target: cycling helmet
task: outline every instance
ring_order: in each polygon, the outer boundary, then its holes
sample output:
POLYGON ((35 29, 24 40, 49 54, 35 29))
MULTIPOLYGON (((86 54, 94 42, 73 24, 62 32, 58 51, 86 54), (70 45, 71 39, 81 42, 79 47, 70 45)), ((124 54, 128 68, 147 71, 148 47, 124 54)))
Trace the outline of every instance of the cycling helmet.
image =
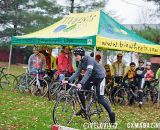
POLYGON ((84 56, 85 55, 85 51, 83 47, 78 47, 73 50, 73 54, 76 55, 84 56))

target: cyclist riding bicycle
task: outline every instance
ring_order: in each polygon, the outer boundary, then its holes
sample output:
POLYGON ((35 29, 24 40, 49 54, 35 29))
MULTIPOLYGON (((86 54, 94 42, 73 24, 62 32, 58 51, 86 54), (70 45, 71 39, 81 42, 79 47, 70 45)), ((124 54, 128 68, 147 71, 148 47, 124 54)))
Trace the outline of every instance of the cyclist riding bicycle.
MULTIPOLYGON (((84 70, 86 71, 83 78, 82 79, 77 86, 78 89, 87 90, 91 89, 92 85, 91 84, 92 81, 95 86, 96 86, 96 92, 98 99, 98 100, 104 107, 108 113, 110 118, 110 122, 113 123, 115 123, 115 113, 113 112, 112 111, 109 105, 104 98, 104 85, 101 83, 105 81, 105 71, 103 67, 92 58, 89 56, 85 56, 85 50, 81 47, 76 47, 73 52, 76 58, 77 59, 75 60, 80 62, 78 67, 76 71, 68 80, 69 81, 63 81, 63 83, 71 82, 77 78, 80 74, 82 70, 84 70)), ((85 96, 83 94, 79 93, 80 101, 81 99, 82 104, 84 107, 85 109, 85 96)), ((81 110, 75 114, 78 116, 79 114, 80 116, 83 111, 81 110)))

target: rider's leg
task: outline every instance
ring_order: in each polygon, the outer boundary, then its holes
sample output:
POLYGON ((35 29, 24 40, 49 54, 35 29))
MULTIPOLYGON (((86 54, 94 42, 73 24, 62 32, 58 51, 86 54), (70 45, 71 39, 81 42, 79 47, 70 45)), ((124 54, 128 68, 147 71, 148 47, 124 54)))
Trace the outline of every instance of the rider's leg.
POLYGON ((96 92, 98 99, 99 103, 103 105, 103 106, 106 110, 108 113, 110 118, 110 122, 113 123, 115 123, 115 113, 113 112, 112 111, 109 105, 106 100, 105 101, 104 95, 102 91, 105 91, 101 89, 104 89, 104 87, 101 87, 101 81, 102 83, 103 79, 97 79, 95 80, 94 81, 94 85, 96 85, 96 92))
MULTIPOLYGON (((81 102, 84 109, 86 108, 85 103, 85 96, 83 92, 78 92, 79 97, 81 102)), ((91 79, 90 79, 84 84, 86 85, 83 85, 81 89, 84 90, 90 90, 91 86, 91 79)), ((77 117, 79 115, 81 115, 82 111, 82 109, 80 110, 76 113, 77 117)))

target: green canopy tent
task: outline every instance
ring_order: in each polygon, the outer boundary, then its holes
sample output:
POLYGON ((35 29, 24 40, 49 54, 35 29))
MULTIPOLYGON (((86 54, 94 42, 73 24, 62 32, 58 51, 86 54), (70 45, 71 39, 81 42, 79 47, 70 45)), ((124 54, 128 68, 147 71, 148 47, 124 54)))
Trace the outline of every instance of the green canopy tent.
MULTIPOLYGON (((85 46, 91 46, 95 48, 94 50, 96 50, 96 48, 107 49, 112 49, 117 50, 128 51, 144 53, 149 54, 160 55, 160 45, 147 40, 139 36, 135 33, 126 28, 117 22, 112 18, 105 13, 104 11, 100 10, 100 11, 85 13, 72 13, 58 22, 50 26, 38 31, 28 34, 20 36, 16 36, 12 37, 12 45, 18 45, 16 44, 25 45, 34 45, 32 44, 41 45, 64 45, 85 46)), ((11 58, 11 53, 10 56, 11 58)))

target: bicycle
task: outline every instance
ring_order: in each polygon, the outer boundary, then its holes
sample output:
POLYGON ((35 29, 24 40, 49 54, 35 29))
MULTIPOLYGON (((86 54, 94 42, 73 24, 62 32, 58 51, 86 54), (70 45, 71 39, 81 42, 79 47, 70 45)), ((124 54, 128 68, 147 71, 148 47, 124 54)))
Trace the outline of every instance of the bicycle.
POLYGON ((33 95, 37 95, 38 96, 39 95, 43 97, 45 97, 48 92, 48 84, 46 80, 45 81, 45 76, 44 76, 42 71, 38 69, 36 69, 36 73, 32 73, 31 75, 33 76, 33 80, 31 82, 31 94, 33 95))
MULTIPOLYGON (((67 83, 69 84, 64 84, 71 87, 67 89, 66 90, 64 93, 60 94, 59 95, 53 108, 53 120, 55 124, 64 125, 69 125, 71 122, 76 112, 76 104, 78 104, 82 110, 83 111, 81 115, 84 118, 90 121, 91 122, 98 122, 96 121, 103 123, 109 123, 109 117, 107 112, 103 106, 99 103, 97 99, 95 86, 93 84, 91 90, 77 90, 76 85, 77 84, 73 84, 67 83), (81 102, 79 96, 78 92, 80 92, 86 95, 87 93, 86 99, 87 99, 86 103, 87 102, 86 108, 85 109, 81 102)), ((65 85, 64 87, 66 87, 65 85)), ((108 99, 107 101, 109 101, 108 99)))
POLYGON ((15 86, 15 85, 17 82, 17 80, 15 76, 11 74, 4 73, 4 70, 8 68, 5 67, 0 67, 0 87, 4 89, 5 87, 5 89, 9 89, 14 86, 15 86))
POLYGON ((156 103, 158 98, 158 81, 155 79, 154 79, 150 81, 150 87, 149 89, 147 85, 144 89, 144 101, 149 101, 150 100, 153 102, 151 103, 156 103))
POLYGON ((127 100, 129 104, 132 105, 130 104, 133 100, 134 101, 138 102, 139 99, 138 94, 138 88, 135 84, 133 80, 133 82, 128 79, 129 80, 123 80, 123 83, 121 83, 119 88, 116 92, 114 96, 114 104, 118 104, 120 105, 128 103, 127 102, 127 100))
POLYGON ((17 89, 22 93, 24 93, 26 91, 30 91, 31 89, 31 83, 33 82, 31 82, 33 79, 28 70, 28 67, 24 67, 22 68, 26 69, 26 72, 18 76, 17 77, 17 84, 15 88, 16 89, 17 89))

